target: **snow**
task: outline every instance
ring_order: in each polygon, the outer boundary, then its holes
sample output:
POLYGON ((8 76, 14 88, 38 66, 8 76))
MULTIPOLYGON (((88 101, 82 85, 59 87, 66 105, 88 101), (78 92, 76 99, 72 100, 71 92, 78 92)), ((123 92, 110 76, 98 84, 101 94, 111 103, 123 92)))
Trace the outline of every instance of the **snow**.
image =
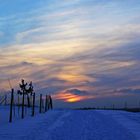
POLYGON ((34 117, 29 116, 24 119, 19 119, 15 120, 11 124, 7 122, 1 123, 1 119, 0 122, 0 140, 140 140, 140 113, 132 113, 123 111, 91 110, 51 110, 53 111, 49 111, 46 113, 38 114, 34 117))
POLYGON ((127 128, 130 132, 134 134, 137 139, 140 139, 140 113, 133 113, 121 111, 120 110, 118 114, 118 111, 109 111, 107 112, 103 111, 101 112, 105 115, 108 115, 115 119, 117 122, 118 123, 122 125, 123 125, 123 127, 127 128))

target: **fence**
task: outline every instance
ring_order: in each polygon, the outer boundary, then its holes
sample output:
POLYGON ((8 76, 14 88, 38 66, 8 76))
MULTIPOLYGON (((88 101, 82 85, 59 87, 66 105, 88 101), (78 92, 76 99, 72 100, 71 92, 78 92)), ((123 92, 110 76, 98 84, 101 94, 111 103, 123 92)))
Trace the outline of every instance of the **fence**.
POLYGON ((29 88, 28 89, 26 88, 27 84, 26 82, 25 84, 23 79, 21 84, 20 85, 21 90, 15 91, 13 90, 15 89, 11 89, 11 92, 2 96, 0 96, 0 114, 1 118, 0 119, 0 124, 2 120, 3 120, 11 122, 17 119, 23 119, 27 116, 32 116, 32 117, 39 113, 44 113, 48 111, 49 109, 53 109, 53 105, 51 96, 49 95, 40 94, 36 94, 33 89, 32 83, 29 84, 29 88))
POLYGON ((34 116, 36 112, 37 115, 37 111, 39 113, 44 113, 48 111, 48 110, 53 108, 52 101, 52 99, 50 95, 45 95, 44 97, 41 93, 39 96, 36 96, 35 92, 30 95, 29 97, 29 95, 25 93, 20 95, 17 92, 17 95, 14 91, 14 89, 12 89, 11 94, 10 107, 10 111, 9 122, 12 122, 12 118, 17 115, 23 119, 26 115, 34 116))

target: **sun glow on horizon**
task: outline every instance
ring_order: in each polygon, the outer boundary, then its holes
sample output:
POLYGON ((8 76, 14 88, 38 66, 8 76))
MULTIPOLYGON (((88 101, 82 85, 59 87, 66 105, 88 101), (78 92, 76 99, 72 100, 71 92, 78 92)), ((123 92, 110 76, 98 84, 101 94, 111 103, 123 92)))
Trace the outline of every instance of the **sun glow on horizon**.
POLYGON ((62 101, 72 103, 77 102, 88 99, 93 98, 93 96, 83 95, 85 96, 79 95, 78 95, 70 93, 58 93, 58 94, 51 96, 54 98, 52 99, 59 100, 64 100, 62 101))

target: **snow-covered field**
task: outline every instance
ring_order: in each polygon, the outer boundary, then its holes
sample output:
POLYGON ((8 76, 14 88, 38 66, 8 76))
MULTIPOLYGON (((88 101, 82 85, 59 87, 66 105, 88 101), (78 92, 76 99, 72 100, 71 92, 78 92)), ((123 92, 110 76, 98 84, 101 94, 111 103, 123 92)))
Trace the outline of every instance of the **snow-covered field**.
POLYGON ((10 124, 8 122, 4 121, 4 123, 1 123, 1 118, 0 121, 0 140, 140 140, 140 113, 133 113, 121 111, 117 111, 87 110, 53 110, 43 114, 39 114, 34 117, 27 117, 23 120, 19 119, 10 124))

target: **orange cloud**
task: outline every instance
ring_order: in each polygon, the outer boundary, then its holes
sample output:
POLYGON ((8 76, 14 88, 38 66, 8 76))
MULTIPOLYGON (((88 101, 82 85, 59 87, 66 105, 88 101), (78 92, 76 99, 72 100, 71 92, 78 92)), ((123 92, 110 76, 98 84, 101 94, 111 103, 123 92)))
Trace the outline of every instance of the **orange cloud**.
POLYGON ((81 95, 76 95, 71 93, 67 93, 61 92, 63 93, 59 93, 55 95, 52 95, 53 99, 58 100, 63 100, 65 102, 72 102, 70 103, 74 102, 78 102, 86 99, 94 98, 94 96, 84 95, 85 96, 81 95))

